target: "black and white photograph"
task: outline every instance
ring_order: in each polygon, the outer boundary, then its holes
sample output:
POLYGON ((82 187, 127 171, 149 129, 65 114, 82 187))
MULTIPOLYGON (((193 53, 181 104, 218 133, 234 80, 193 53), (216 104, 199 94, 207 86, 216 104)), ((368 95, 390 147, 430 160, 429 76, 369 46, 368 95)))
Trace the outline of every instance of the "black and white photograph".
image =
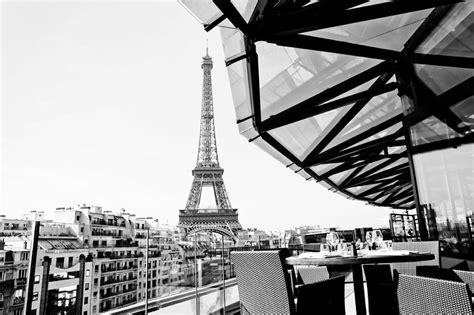
POLYGON ((474 0, 135 0, 0 0, 0 97, 0 314, 35 315, 155 314, 159 315, 390 314, 474 314, 474 0))

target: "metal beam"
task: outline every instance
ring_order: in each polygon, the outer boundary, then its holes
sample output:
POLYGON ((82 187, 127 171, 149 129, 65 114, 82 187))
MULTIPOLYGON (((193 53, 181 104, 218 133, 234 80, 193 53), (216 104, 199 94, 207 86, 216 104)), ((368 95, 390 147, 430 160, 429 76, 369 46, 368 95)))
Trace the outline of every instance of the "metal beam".
POLYGON ((386 120, 375 126, 333 147, 322 153, 316 152, 316 149, 311 152, 303 161, 303 163, 306 167, 318 164, 335 156, 341 156, 350 152, 354 153, 359 150, 369 149, 370 148, 395 139, 399 137, 399 131, 389 136, 378 139, 372 141, 344 151, 341 155, 342 150, 351 146, 371 136, 400 122, 403 118, 403 114, 399 114, 386 120))
MULTIPOLYGON (((336 136, 360 111, 364 106, 368 104, 369 100, 363 100, 365 101, 360 101, 354 104, 348 111, 332 128, 308 155, 303 162, 306 165, 314 165, 310 161, 316 157, 336 136)), ((386 73, 379 77, 372 85, 369 89, 377 88, 384 85, 391 77, 393 73, 386 73)))
POLYGON ((440 66, 454 67, 474 69, 474 58, 470 57, 451 56, 445 55, 438 55, 428 54, 414 53, 411 55, 413 63, 440 66))
POLYGON ((240 14, 239 12, 234 6, 230 0, 213 0, 214 3, 230 22, 237 28, 241 30, 244 34, 248 34, 248 24, 240 14))
POLYGON ((259 127, 263 130, 268 130, 294 122, 295 122, 299 113, 312 108, 336 97, 361 85, 389 71, 393 71, 394 67, 393 64, 386 62, 382 62, 348 79, 317 94, 265 120, 259 127))
POLYGON ((204 29, 207 33, 208 32, 218 25, 226 19, 226 17, 224 14, 218 17, 213 21, 211 23, 207 24, 204 25, 204 29))
POLYGON ((276 128, 327 112, 331 111, 350 104, 360 101, 370 101, 371 98, 378 95, 387 93, 398 88, 398 83, 392 82, 383 86, 356 93, 333 101, 318 105, 309 106, 297 112, 295 112, 290 108, 291 113, 286 112, 286 114, 280 113, 269 118, 262 123, 263 130, 270 130, 276 128))
POLYGON ((388 161, 380 163, 379 165, 373 167, 361 174, 356 177, 352 176, 351 178, 347 178, 339 185, 344 188, 355 179, 356 180, 358 180, 358 177, 364 177, 374 173, 383 168, 395 162, 399 158, 392 158, 388 160, 388 161))
POLYGON ((295 34, 290 36, 282 37, 274 37, 262 38, 267 42, 276 44, 280 46, 290 47, 309 50, 322 51, 339 54, 368 58, 388 60, 396 60, 400 57, 401 53, 397 51, 386 49, 368 46, 352 43, 304 35, 295 34))
POLYGON ((302 17, 297 15, 293 16, 292 18, 287 15, 283 18, 276 18, 268 19, 258 33, 253 34, 256 38, 268 36, 283 36, 313 31, 316 30, 366 21, 401 14, 447 5, 459 2, 462 0, 418 0, 414 1, 397 1, 387 2, 346 10, 341 10, 336 14, 328 12, 320 12, 302 17))

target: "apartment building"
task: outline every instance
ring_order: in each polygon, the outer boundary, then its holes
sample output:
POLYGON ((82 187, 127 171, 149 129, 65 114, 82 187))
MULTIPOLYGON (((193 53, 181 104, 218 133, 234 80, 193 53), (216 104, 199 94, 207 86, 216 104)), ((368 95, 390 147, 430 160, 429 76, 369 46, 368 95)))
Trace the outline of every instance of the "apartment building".
POLYGON ((150 217, 144 218, 138 218, 122 209, 118 212, 104 211, 102 207, 81 205, 77 207, 57 208, 53 214, 54 220, 68 226, 87 248, 92 260, 92 294, 89 305, 90 314, 95 314, 144 300, 147 288, 149 299, 181 290, 184 279, 184 270, 187 265, 184 261, 183 250, 174 242, 175 234, 175 229, 169 227, 161 226, 158 221, 150 217), (146 263, 146 249, 147 231, 149 235, 148 273, 146 263))
POLYGON ((29 249, 24 245, 24 239, 16 237, 11 237, 18 239, 18 244, 23 244, 19 246, 6 246, 4 241, 0 239, 0 314, 7 314, 20 315, 22 312, 25 300, 25 294, 27 279, 29 255, 29 249))
POLYGON ((24 305, 33 221, 41 221, 32 298, 32 308, 38 315, 51 313, 78 314, 96 314, 125 306, 135 302, 145 300, 147 292, 150 299, 185 290, 185 276, 191 274, 192 264, 187 262, 184 250, 177 242, 179 238, 178 231, 173 227, 159 224, 158 220, 148 217, 138 217, 123 210, 116 212, 108 211, 96 206, 79 205, 75 207, 58 207, 46 217, 43 211, 33 211, 25 215, 23 219, 10 219, 0 216, 0 240, 4 239, 5 244, 0 251, 0 309, 6 314, 21 313, 24 305), (146 252, 147 232, 149 237, 148 265, 146 265, 146 252))
POLYGON ((31 229, 31 222, 30 220, 22 219, 16 219, 6 218, 5 215, 0 215, 0 237, 5 236, 26 235, 28 230, 31 229))

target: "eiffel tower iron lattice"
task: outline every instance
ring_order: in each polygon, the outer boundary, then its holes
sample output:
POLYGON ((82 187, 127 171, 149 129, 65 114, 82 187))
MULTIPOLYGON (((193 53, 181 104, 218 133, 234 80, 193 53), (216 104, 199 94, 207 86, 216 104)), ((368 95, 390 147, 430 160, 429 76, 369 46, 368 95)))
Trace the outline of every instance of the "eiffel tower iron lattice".
POLYGON ((206 48, 206 54, 203 58, 202 64, 203 74, 202 104, 199 143, 196 167, 191 171, 194 177, 192 185, 185 209, 180 210, 178 227, 183 228, 187 234, 203 231, 211 231, 230 236, 235 242, 238 230, 242 229, 238 219, 237 209, 232 208, 223 180, 223 175, 224 169, 219 166, 214 120, 213 99, 212 92, 211 71, 213 67, 213 62, 206 48), (205 208, 201 208, 201 198, 204 187, 212 187, 216 204, 216 208, 209 209, 205 208))

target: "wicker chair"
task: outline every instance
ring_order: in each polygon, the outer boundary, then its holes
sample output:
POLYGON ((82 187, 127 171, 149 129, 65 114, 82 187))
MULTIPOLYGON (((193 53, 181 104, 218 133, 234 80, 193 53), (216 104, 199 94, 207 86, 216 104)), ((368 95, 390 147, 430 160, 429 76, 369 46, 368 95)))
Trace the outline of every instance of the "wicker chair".
POLYGON ((397 300, 396 293, 396 288, 392 278, 391 268, 389 264, 378 264, 374 265, 370 264, 368 265, 363 265, 366 280, 368 301, 369 310, 369 314, 398 314, 397 300))
POLYGON ((472 314, 473 311, 470 298, 467 284, 463 283, 449 281, 403 274, 399 274, 395 271, 395 281, 397 284, 397 291, 398 305, 400 314, 472 314))
POLYGON ((299 266, 297 267, 297 271, 299 278, 300 282, 303 284, 309 284, 320 281, 329 279, 330 275, 326 266, 299 266))
POLYGON ((345 310, 344 301, 344 277, 339 277, 307 285, 303 285, 298 288, 298 298, 296 304, 291 285, 291 281, 285 261, 289 254, 287 251, 259 251, 231 252, 231 259, 234 264, 238 287, 241 306, 241 314, 315 314, 319 313, 324 314, 330 312, 337 314, 344 314, 345 310))
POLYGON ((427 265, 440 266, 440 250, 439 241, 421 241, 417 242, 393 242, 393 250, 407 250, 423 252, 428 252, 434 254, 435 258, 433 260, 417 262, 391 263, 392 268, 396 270, 400 273, 414 275, 416 275, 416 267, 422 265, 427 265))
POLYGON ((471 293, 474 293, 474 272, 459 270, 453 270, 461 279, 464 283, 468 284, 469 290, 470 288, 471 293))

